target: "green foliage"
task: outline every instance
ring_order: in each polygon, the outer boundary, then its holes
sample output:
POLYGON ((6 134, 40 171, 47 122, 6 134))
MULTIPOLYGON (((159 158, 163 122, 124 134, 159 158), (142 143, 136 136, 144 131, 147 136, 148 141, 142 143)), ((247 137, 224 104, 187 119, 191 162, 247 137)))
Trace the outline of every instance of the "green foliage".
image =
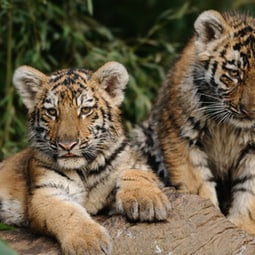
POLYGON ((218 1, 210 0, 206 1, 184 0, 161 1, 153 0, 125 0, 121 1, 81 0, 71 1, 65 0, 0 0, 0 97, 0 111, 2 115, 0 119, 0 160, 26 146, 26 127, 25 123, 26 111, 12 84, 12 75, 15 68, 23 64, 30 65, 46 73, 69 66, 83 67, 94 70, 107 61, 114 60, 121 62, 126 66, 130 74, 130 81, 126 93, 126 97, 123 107, 123 117, 127 126, 131 126, 142 121, 152 106, 152 102, 160 85, 165 76, 165 72, 177 57, 182 47, 193 34, 193 23, 197 15, 204 9, 216 9, 220 10, 235 9, 248 10, 249 14, 253 14, 254 8, 253 0, 233 0, 218 1))
POLYGON ((14 250, 10 248, 8 244, 0 239, 0 254, 3 255, 18 255, 14 250))
POLYGON ((15 228, 15 227, 0 223, 0 231, 5 230, 14 230, 15 228))
MULTIPOLYGON (((193 23, 197 15, 202 11, 206 9, 228 10, 237 9, 248 12, 251 16, 255 12, 254 0, 229 0, 221 1, 209 0, 205 1, 185 0, 160 1, 156 0, 125 0, 121 1, 113 0, 104 1, 100 0, 78 0, 74 1, 62 0, 0 0, 0 110, 1 114, 0 123, 0 160, 26 146, 26 128, 25 121, 26 111, 12 84, 12 75, 15 68, 24 64, 30 65, 46 73, 69 66, 83 67, 94 70, 107 61, 114 60, 123 63, 127 68, 130 74, 130 81, 126 93, 126 97, 123 107, 123 117, 127 126, 141 122, 146 116, 152 105, 153 100, 160 85, 165 76, 165 72, 177 57, 180 50, 193 33, 193 23)), ((16 255, 5 243, 0 240, 0 255, 16 255)), ((0 225, 2 229, 7 226, 0 225)))
MULTIPOLYGON (((0 254, 3 255, 17 255, 17 253, 8 246, 8 245, 7 243, 0 239, 0 254)), ((0 223, 0 231, 5 230, 12 230, 16 229, 14 227, 3 224, 0 223)))

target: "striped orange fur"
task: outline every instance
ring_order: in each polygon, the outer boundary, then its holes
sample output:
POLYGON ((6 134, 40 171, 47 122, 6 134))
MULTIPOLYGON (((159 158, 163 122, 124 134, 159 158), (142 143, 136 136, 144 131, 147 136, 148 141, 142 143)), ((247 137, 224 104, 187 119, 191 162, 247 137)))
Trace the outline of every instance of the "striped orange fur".
POLYGON ((119 107, 123 100, 124 90, 128 81, 128 75, 124 66, 116 62, 108 62, 95 72, 82 69, 67 69, 58 71, 48 76, 31 67, 21 66, 15 71, 13 81, 21 96, 24 103, 28 109, 28 128, 30 147, 11 157, 0 164, 0 221, 4 223, 30 227, 35 231, 51 235, 58 240, 62 248, 63 254, 73 255, 96 254, 111 254, 112 246, 110 237, 105 228, 93 220, 91 216, 96 214, 103 209, 107 209, 114 213, 126 215, 130 220, 149 221, 165 220, 168 214, 169 204, 167 197, 160 189, 162 185, 158 179, 139 155, 133 151, 127 142, 121 123, 119 107))
POLYGON ((213 10, 209 10, 200 14, 194 24, 195 34, 183 51, 179 59, 169 72, 147 121, 133 133, 136 138, 135 146, 144 153, 148 161, 167 185, 173 185, 179 190, 193 193, 209 199, 234 223, 250 233, 255 234, 255 213, 254 209, 255 201, 255 19, 249 16, 232 12, 222 14, 213 10))

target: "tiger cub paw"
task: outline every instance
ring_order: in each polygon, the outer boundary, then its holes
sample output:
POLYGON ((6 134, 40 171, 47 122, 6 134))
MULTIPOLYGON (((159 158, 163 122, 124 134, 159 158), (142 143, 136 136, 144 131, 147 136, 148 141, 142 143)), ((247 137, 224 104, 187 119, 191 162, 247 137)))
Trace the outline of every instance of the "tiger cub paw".
POLYGON ((140 170, 127 170, 121 179, 119 189, 116 195, 116 203, 117 211, 121 213, 126 215, 130 220, 139 221, 161 221, 167 219, 170 208, 171 208, 170 203, 167 197, 159 187, 159 182, 156 176, 151 172, 144 171, 140 170))
POLYGON ((64 238, 60 240, 63 254, 66 255, 110 255, 112 251, 112 242, 110 237, 105 228, 95 222, 89 223, 86 222, 85 224, 80 223, 78 226, 74 226, 70 230, 70 232, 66 233, 64 238))

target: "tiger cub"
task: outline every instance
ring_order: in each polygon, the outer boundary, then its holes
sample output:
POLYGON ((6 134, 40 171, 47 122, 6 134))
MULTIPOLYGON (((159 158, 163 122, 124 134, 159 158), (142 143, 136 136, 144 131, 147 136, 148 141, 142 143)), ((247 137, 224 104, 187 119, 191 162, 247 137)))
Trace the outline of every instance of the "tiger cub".
POLYGON ((29 66, 21 66, 14 73, 13 82, 20 94, 25 105, 28 109, 28 126, 30 147, 11 157, 0 164, 0 222, 22 226, 29 226, 35 231, 52 235, 59 241, 64 254, 80 255, 89 254, 111 254, 112 246, 110 237, 104 228, 90 217, 104 208, 125 215, 131 220, 150 221, 165 220, 168 214, 169 204, 167 197, 160 189, 161 185, 157 177, 130 147, 124 134, 120 119, 120 112, 119 107, 123 99, 123 91, 128 81, 128 74, 124 66, 116 62, 108 62, 93 73, 84 69, 67 69, 58 71, 48 76, 29 66))
POLYGON ((213 10, 209 10, 200 14, 194 24, 195 34, 183 51, 179 59, 168 74, 149 117, 142 127, 134 132, 136 139, 135 146, 147 156, 147 160, 166 184, 175 186, 178 190, 193 193, 209 199, 234 223, 250 233, 255 234, 255 18, 233 12, 222 14, 213 10))

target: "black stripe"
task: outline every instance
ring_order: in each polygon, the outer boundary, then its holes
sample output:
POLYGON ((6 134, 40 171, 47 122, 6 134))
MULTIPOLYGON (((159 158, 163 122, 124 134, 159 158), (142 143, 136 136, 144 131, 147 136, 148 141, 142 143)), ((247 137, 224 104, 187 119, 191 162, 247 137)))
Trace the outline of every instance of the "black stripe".
POLYGON ((188 142, 189 146, 190 147, 191 147, 197 143, 197 139, 193 139, 189 136, 182 136, 182 138, 186 140, 188 142))
POLYGON ((249 62, 249 60, 250 56, 246 54, 245 55, 242 51, 240 54, 241 59, 242 57, 243 63, 243 67, 248 67, 249 68, 250 67, 249 62))
POLYGON ((160 171, 159 167, 160 167, 161 162, 159 159, 158 154, 159 152, 161 155, 162 152, 158 147, 157 152, 157 153, 153 154, 151 153, 152 151, 155 147, 155 143, 153 137, 154 137, 154 133, 152 128, 151 127, 151 126, 146 127, 143 125, 141 125, 141 128, 146 138, 145 143, 145 151, 143 148, 143 156, 147 158, 147 164, 152 168, 154 172, 158 174, 158 175, 161 179, 164 178, 165 174, 166 171, 160 171))
POLYGON ((38 189, 49 188, 60 189, 66 191, 64 192, 68 192, 69 191, 67 186, 65 186, 61 184, 51 183, 47 183, 49 184, 35 185, 33 187, 34 189, 38 189))
POLYGON ((106 123, 106 114, 104 109, 102 108, 104 107, 100 107, 99 110, 102 116, 103 117, 99 119, 102 119, 102 125, 101 123, 102 129, 105 129, 106 123))
POLYGON ((235 65, 235 61, 226 61, 228 62, 223 62, 221 66, 222 69, 226 71, 230 71, 234 69, 231 68, 229 68, 228 69, 227 64, 234 65, 235 65))
POLYGON ((255 175, 253 174, 249 174, 251 175, 245 175, 247 176, 236 178, 235 181, 234 179, 232 183, 233 187, 237 185, 242 184, 255 178, 255 175))
POLYGON ((85 182, 86 179, 84 174, 82 170, 78 169, 76 169, 76 172, 79 176, 82 182, 85 182))
POLYGON ((50 81, 49 79, 49 83, 55 83, 59 81, 62 77, 63 76, 57 73, 53 73, 51 76, 50 81), (54 76, 56 77, 51 77, 54 76))
POLYGON ((61 191, 65 193, 65 194, 69 194, 70 193, 69 186, 67 185, 58 184, 54 183, 47 183, 49 184, 36 185, 32 186, 33 191, 34 190, 43 189, 47 188, 46 189, 50 188, 58 190, 58 193, 56 193, 58 196, 59 192, 60 191, 61 191))
POLYGON ((249 193, 254 196, 255 196, 255 194, 252 190, 242 187, 238 188, 233 188, 233 190, 232 190, 234 193, 238 192, 242 192, 249 193))
POLYGON ((107 113, 108 119, 112 122, 113 122, 112 113, 112 108, 109 103, 105 100, 104 99, 108 112, 107 113))
POLYGON ((237 43, 233 46, 233 50, 237 51, 241 51, 241 48, 249 43, 247 40, 245 42, 241 42, 237 43))
POLYGON ((77 71, 82 73, 86 75, 87 79, 85 79, 84 77, 80 75, 80 79, 85 83, 87 83, 87 80, 89 80, 91 77, 92 71, 82 68, 78 68, 74 71, 77 71))
POLYGON ((246 35, 248 33, 253 32, 253 28, 251 26, 247 26, 238 31, 234 33, 234 36, 237 37, 242 37, 246 35))
POLYGON ((62 172, 58 170, 60 169, 54 168, 51 166, 47 165, 43 162, 38 161, 37 165, 40 167, 41 167, 48 170, 52 171, 61 176, 69 180, 69 181, 73 181, 73 179, 72 179, 62 172))
MULTIPOLYGON (((77 90, 81 95, 84 89, 85 90, 86 90, 87 92, 88 88, 86 85, 86 81, 83 83, 82 83, 79 81, 77 81, 76 84, 78 84, 80 87, 81 88, 77 90)), ((81 78, 80 76, 79 78, 81 78)), ((82 80, 84 80, 83 78, 82 80)))
POLYGON ((90 185, 87 184, 86 186, 86 190, 89 196, 90 194, 92 191, 92 190, 97 188, 99 184, 100 185, 104 185, 105 181, 106 183, 108 179, 111 174, 111 172, 108 172, 106 175, 98 179, 90 185))
POLYGON ((200 131, 202 128, 200 120, 195 119, 195 118, 190 116, 188 119, 189 122, 191 122, 191 124, 195 130, 200 131))
POLYGON ((255 152, 255 144, 248 144, 240 153, 238 158, 234 165, 230 168, 233 169, 237 169, 240 163, 247 154, 252 153, 254 154, 255 152))
POLYGON ((219 206, 221 211, 224 215, 228 215, 229 210, 232 204, 233 200, 232 183, 230 179, 229 174, 227 174, 222 178, 216 177, 215 179, 216 185, 216 189, 217 197, 219 202, 219 206))
MULTIPOLYGON (((232 82, 232 79, 226 75, 224 74, 220 77, 220 81, 226 85, 228 85, 228 82, 232 82)), ((225 92, 224 88, 223 90, 219 90, 224 93, 225 92)))
POLYGON ((89 174, 92 175, 97 175, 104 171, 107 167, 111 165, 112 163, 116 158, 119 154, 120 153, 124 150, 127 145, 127 141, 125 139, 116 150, 107 158, 105 158, 105 164, 100 166, 99 167, 95 169, 89 170, 89 174))
POLYGON ((64 72, 63 76, 66 75, 67 75, 70 76, 76 74, 74 73, 75 69, 72 67, 68 69, 65 75, 65 73, 64 72))
POLYGON ((63 83, 66 87, 67 86, 71 85, 75 83, 75 79, 72 78, 74 77, 67 77, 63 80, 62 85, 63 83))
MULTIPOLYGON (((199 132, 200 132, 204 129, 203 128, 201 124, 200 120, 195 119, 195 118, 190 116, 187 120, 191 125, 192 126, 192 130, 199 132)), ((185 136, 181 135, 181 137, 188 141, 189 145, 190 146, 197 145, 198 140, 196 139, 198 138, 191 138, 190 136, 186 136, 185 134, 185 136)))
POLYGON ((207 70, 209 69, 210 62, 210 58, 209 60, 203 61, 204 69, 207 70))
POLYGON ((220 53, 220 57, 224 58, 226 54, 227 50, 225 49, 228 47, 224 47, 224 48, 220 53))
POLYGON ((210 81, 211 82, 209 83, 215 87, 219 86, 218 85, 215 81, 214 77, 218 66, 218 62, 215 61, 212 65, 212 73, 210 81))
POLYGON ((252 213, 248 208, 248 214, 251 221, 255 221, 252 215, 252 213))
POLYGON ((168 116, 168 119, 171 124, 171 125, 175 130, 177 134, 178 132, 178 136, 182 137, 181 136, 181 132, 182 128, 181 127, 177 122, 176 118, 175 118, 174 114, 170 113, 168 116))
POLYGON ((63 83, 61 82, 57 83, 52 87, 52 90, 54 90, 59 86, 63 85, 63 83))

